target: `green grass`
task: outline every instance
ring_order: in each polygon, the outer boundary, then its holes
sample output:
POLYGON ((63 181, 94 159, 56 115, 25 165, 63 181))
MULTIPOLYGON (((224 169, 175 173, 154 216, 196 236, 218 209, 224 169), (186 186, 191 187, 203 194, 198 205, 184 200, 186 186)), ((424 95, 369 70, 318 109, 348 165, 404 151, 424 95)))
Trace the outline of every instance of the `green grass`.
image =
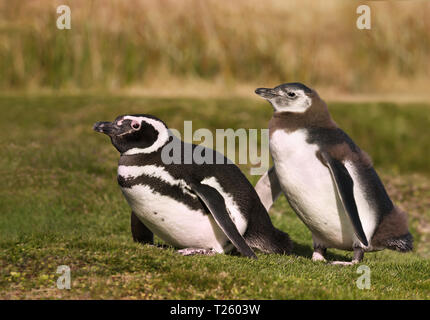
MULTIPOLYGON (((162 249, 133 243, 129 228, 129 209, 116 183, 116 164, 118 155, 106 137, 92 132, 92 123, 101 120, 110 120, 123 113, 150 113, 160 117, 172 128, 183 129, 183 120, 193 120, 193 128, 265 128, 271 114, 270 108, 264 101, 240 99, 158 99, 131 97, 82 95, 70 96, 30 96, 0 95, 1 146, 0 169, 2 180, 0 187, 0 298, 128 298, 163 299, 167 298, 274 299, 430 299, 430 253, 428 248, 430 219, 429 199, 430 141, 427 135, 430 123, 430 109, 428 105, 413 105, 336 103, 329 106, 333 117, 374 160, 376 166, 396 203, 409 211, 411 228, 416 240, 416 249, 413 253, 403 254, 387 251, 366 254, 363 263, 371 268, 371 290, 361 290, 356 287, 357 267, 340 267, 311 262, 311 235, 282 198, 270 212, 275 225, 290 234, 297 244, 293 256, 259 255, 257 261, 229 255, 181 257, 171 249, 162 249), (72 290, 55 289, 58 265, 69 265, 72 271, 72 290)), ((352 253, 330 249, 328 259, 350 259, 352 253)), ((247 175, 254 184, 259 177, 247 175)), ((243 171, 248 174, 250 167, 242 166, 243 171)))

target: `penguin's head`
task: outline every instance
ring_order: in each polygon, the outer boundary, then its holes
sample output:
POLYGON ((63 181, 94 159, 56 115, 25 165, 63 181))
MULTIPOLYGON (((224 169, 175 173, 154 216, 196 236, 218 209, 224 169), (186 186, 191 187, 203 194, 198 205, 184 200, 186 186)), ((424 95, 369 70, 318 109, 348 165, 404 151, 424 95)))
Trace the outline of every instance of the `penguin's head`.
POLYGON ((306 112, 312 104, 312 100, 316 95, 315 91, 300 83, 285 83, 287 84, 282 84, 274 88, 259 88, 255 90, 255 93, 262 97, 270 102, 273 107, 275 112, 279 112, 302 113, 306 112))
POLYGON ((121 154, 128 155, 143 153, 150 153, 156 151, 167 143, 169 139, 169 134, 168 129, 164 122, 154 116, 143 114, 139 114, 137 115, 123 115, 119 116, 112 122, 98 122, 94 124, 93 129, 98 132, 104 133, 110 137, 113 145, 121 154))

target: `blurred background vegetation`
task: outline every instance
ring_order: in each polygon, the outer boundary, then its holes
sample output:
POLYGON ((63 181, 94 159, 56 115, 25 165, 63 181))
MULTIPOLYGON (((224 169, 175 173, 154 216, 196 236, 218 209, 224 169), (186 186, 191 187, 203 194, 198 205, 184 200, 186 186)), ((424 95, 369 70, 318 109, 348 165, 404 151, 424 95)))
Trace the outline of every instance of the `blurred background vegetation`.
POLYGON ((18 1, 0 0, 0 90, 78 89, 141 90, 155 88, 165 93, 180 92, 190 83, 191 91, 225 89, 234 91, 242 86, 276 85, 282 82, 301 81, 316 87, 347 93, 401 93, 413 95, 427 93, 430 82, 430 1, 378 1, 366 2, 334 0, 319 1, 297 0, 273 0, 269 1, 249 0, 223 1, 175 0, 110 0, 62 0, 18 1), (69 4, 72 14, 72 30, 60 30, 56 29, 57 5, 69 4), (358 30, 356 26, 358 5, 366 3, 372 10, 372 30, 358 30))
MULTIPOLYGON (((0 299, 41 298, 214 299, 328 299, 387 299, 430 298, 430 140, 428 136, 430 125, 430 1, 272 0, 0 0, 0 150, 0 175, 0 299), (118 114, 147 113, 161 117, 171 128, 182 129, 184 120, 192 120, 194 128, 266 128, 272 112, 268 103, 253 94, 255 88, 299 80, 314 88, 326 99, 334 119, 370 155, 393 201, 409 213, 411 231, 415 239, 415 252, 404 255, 386 251, 366 254, 365 263, 372 268, 372 290, 358 290, 356 268, 335 268, 311 262, 312 235, 281 196, 270 212, 275 226, 289 233, 297 244, 293 256, 260 255, 257 262, 226 255, 212 257, 181 257, 172 251, 133 244, 129 228, 129 208, 116 183, 117 153, 106 137, 93 132, 92 125, 98 120, 113 120, 118 114), (55 290, 56 267, 66 264, 72 268, 73 290, 55 290), (372 30, 358 30, 356 9, 361 3, 371 6, 372 30), (71 30, 57 30, 57 7, 63 3, 71 8, 71 30)), ((339 250, 329 250, 329 259, 351 260, 351 255, 339 250)), ((259 177, 249 175, 250 164, 241 168, 254 185, 259 177)))

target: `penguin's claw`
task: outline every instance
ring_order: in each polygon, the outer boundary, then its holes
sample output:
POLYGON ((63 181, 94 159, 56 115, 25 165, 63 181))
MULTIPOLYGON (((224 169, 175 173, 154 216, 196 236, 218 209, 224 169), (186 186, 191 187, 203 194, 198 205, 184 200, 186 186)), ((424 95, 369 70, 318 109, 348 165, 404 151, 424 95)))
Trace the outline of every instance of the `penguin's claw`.
POLYGON ((326 262, 326 260, 322 254, 318 252, 314 251, 316 252, 313 252, 312 259, 313 262, 326 262))
POLYGON ((176 251, 180 254, 184 256, 195 255, 199 254, 202 255, 206 255, 211 256, 216 254, 217 252, 213 249, 192 248, 191 248, 187 248, 176 251))

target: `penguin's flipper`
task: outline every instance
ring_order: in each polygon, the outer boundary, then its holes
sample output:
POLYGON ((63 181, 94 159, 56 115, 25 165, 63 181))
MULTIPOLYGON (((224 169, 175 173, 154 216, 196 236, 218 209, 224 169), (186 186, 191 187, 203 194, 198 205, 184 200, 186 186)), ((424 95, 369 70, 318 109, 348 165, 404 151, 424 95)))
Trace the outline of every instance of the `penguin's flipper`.
POLYGON ((368 246, 368 242, 361 223, 358 212, 354 196, 353 189, 353 180, 350 175, 348 171, 342 162, 332 157, 326 152, 320 150, 320 154, 322 158, 324 163, 328 166, 330 172, 334 179, 336 187, 342 201, 343 206, 349 217, 354 228, 356 235, 361 242, 366 246, 368 246))
POLYGON ((220 193, 214 188, 205 184, 197 183, 192 183, 191 188, 203 202, 209 210, 217 224, 240 253, 248 257, 257 259, 257 257, 237 229, 228 212, 226 206, 224 199, 220 193))
POLYGON ((282 191, 279 182, 274 166, 272 166, 259 180, 256 185, 255 189, 262 203, 266 209, 268 211, 282 191))

